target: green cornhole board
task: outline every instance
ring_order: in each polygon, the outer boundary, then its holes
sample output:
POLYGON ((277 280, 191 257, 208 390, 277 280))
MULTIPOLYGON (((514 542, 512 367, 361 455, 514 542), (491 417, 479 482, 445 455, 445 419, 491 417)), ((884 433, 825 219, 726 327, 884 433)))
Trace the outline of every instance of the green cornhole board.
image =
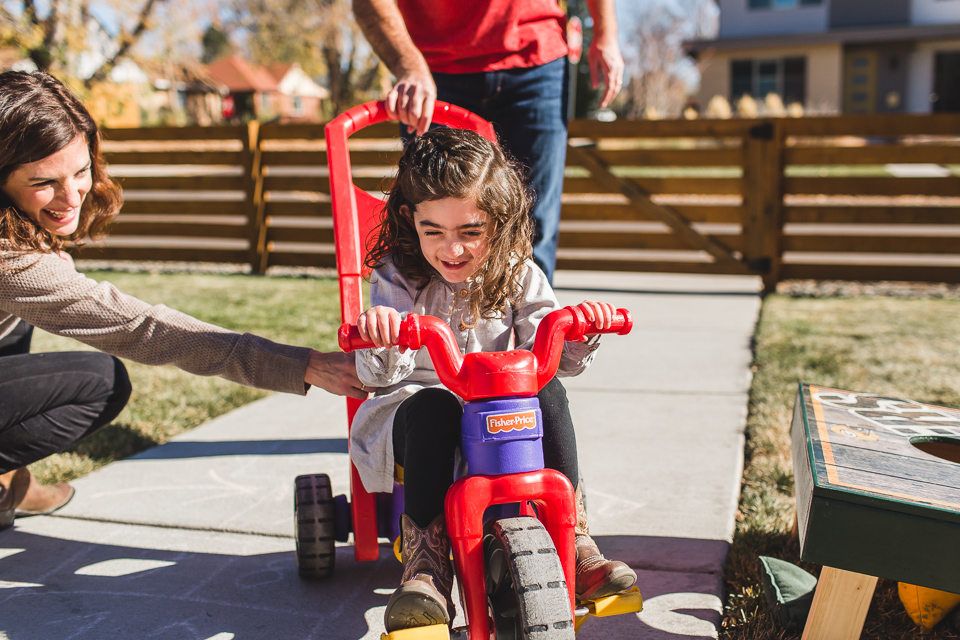
POLYGON ((910 401, 801 383, 795 403, 791 431, 801 559, 824 566, 803 638, 858 637, 876 580, 880 577, 960 594, 960 410, 910 401), (858 610, 838 621, 837 612, 853 608, 858 610), (849 626, 844 635, 836 633, 839 622, 849 626), (834 627, 830 634, 823 635, 827 625, 834 627))

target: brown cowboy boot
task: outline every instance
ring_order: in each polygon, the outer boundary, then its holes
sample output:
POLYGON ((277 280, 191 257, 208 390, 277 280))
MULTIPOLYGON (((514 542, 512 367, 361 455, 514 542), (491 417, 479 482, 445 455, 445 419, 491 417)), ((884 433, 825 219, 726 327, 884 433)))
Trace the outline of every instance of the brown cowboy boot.
POLYGON ((45 486, 40 484, 25 468, 18 471, 26 472, 30 481, 22 501, 16 509, 16 517, 20 518, 38 515, 48 515, 65 506, 72 498, 74 494, 74 488, 66 483, 59 483, 45 486))
POLYGON ((21 503, 27 491, 31 476, 25 468, 23 468, 0 475, 0 530, 11 527, 14 522, 16 509, 21 503))
POLYGON ((455 616, 455 607, 451 597, 453 581, 453 569, 450 557, 451 544, 446 530, 444 514, 438 516, 422 531, 405 512, 401 517, 401 560, 404 568, 400 585, 389 600, 384 615, 384 622, 387 633, 409 628, 440 624, 450 625, 455 616))
POLYGON ((592 600, 611 595, 629 589, 635 584, 637 577, 635 572, 623 562, 607 560, 600 552, 595 542, 590 536, 581 486, 578 485, 576 492, 577 518, 575 541, 576 548, 575 591, 577 599, 581 601, 592 600))

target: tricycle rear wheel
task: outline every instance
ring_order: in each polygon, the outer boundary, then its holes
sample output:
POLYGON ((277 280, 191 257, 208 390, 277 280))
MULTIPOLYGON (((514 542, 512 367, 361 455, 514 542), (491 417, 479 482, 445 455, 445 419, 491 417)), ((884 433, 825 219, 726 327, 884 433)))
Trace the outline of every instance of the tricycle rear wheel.
POLYGON ((333 573, 335 562, 336 508, 329 477, 325 474, 299 475, 295 481, 295 505, 296 556, 298 572, 301 577, 315 579, 328 577, 333 573))
POLYGON ((484 538, 484 546, 488 601, 493 619, 494 637, 498 640, 566 640, 575 638, 575 632, 568 591, 561 563, 551 538, 539 520, 531 517, 500 518, 486 526, 484 538))

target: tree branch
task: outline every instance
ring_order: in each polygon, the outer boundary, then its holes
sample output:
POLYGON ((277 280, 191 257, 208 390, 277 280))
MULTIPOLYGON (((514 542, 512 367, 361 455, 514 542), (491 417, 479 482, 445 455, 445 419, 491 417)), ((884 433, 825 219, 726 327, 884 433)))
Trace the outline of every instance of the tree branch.
POLYGON ((114 55, 104 62, 99 69, 84 82, 84 86, 88 89, 103 81, 129 51, 139 40, 148 27, 149 19, 155 5, 165 0, 146 0, 139 13, 137 25, 131 33, 121 36, 118 48, 114 55))

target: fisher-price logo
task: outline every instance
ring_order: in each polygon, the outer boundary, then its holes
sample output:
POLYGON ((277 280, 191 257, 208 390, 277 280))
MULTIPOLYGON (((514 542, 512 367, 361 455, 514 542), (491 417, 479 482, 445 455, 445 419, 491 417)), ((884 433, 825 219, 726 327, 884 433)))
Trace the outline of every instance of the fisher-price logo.
POLYGON ((531 410, 517 413, 492 415, 487 416, 487 431, 492 434, 514 431, 514 430, 535 429, 537 424, 535 411, 531 410))

